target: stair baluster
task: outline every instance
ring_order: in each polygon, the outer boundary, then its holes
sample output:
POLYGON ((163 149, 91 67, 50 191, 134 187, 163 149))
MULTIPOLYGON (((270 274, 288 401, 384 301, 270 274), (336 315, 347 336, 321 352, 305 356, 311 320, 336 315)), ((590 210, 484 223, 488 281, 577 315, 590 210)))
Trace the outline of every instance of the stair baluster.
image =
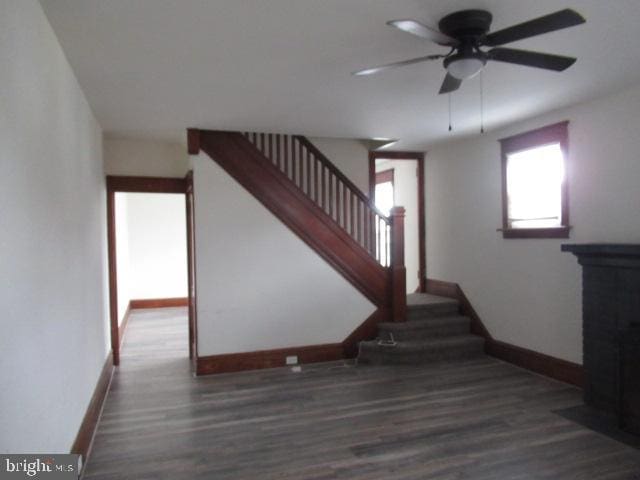
POLYGON ((359 189, 338 170, 316 147, 303 136, 246 132, 242 134, 266 157, 319 207, 335 221, 382 266, 389 267, 391 260, 391 220, 380 212, 359 189))

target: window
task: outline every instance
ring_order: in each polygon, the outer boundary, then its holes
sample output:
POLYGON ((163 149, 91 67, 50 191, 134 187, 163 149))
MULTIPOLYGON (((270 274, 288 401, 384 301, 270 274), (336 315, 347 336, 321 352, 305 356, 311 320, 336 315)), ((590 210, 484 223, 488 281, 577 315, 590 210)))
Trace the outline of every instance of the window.
POLYGON ((559 123, 500 140, 502 153, 503 238, 569 238, 568 201, 566 175, 566 161, 568 141, 568 122, 559 123))

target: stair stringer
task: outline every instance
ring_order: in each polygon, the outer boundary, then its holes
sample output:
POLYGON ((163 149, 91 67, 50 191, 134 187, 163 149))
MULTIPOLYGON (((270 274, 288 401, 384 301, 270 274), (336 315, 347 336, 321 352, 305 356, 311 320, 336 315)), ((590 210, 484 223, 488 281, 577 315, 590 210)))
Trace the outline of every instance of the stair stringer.
MULTIPOLYGON (((203 151, 310 247, 379 309, 363 323, 369 325, 373 322, 390 320, 390 270, 381 265, 325 212, 312 201, 240 133, 233 132, 202 130, 190 130, 190 139, 197 135, 197 147, 203 151)), ((370 336, 371 328, 360 327, 345 341, 345 345, 351 345, 360 338, 359 332, 370 336)), ((189 153, 196 153, 192 148, 189 153)))

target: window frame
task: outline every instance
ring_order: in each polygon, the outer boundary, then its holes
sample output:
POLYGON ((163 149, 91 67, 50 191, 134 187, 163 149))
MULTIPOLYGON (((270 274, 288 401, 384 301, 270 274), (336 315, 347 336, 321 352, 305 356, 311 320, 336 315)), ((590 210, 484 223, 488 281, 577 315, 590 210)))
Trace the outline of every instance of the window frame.
POLYGON ((502 193, 502 228, 503 238, 509 239, 520 238, 569 238, 570 229, 569 220, 569 207, 567 174, 568 154, 568 127, 569 121, 563 121, 508 137, 499 140, 501 147, 502 193), (508 156, 518 152, 555 143, 559 143, 563 156, 564 177, 561 186, 561 226, 555 227, 513 228, 509 226, 508 213, 507 168, 508 156))

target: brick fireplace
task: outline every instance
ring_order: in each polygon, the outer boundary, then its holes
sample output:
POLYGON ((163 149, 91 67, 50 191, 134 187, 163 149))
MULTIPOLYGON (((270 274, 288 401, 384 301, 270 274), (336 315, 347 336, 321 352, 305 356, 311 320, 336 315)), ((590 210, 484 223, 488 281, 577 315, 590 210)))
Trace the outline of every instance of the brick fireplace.
POLYGON ((602 411, 616 414, 620 428, 640 435, 640 245, 620 244, 574 244, 562 246, 562 250, 575 254, 583 268, 583 362, 585 373, 584 399, 586 404, 602 411))

